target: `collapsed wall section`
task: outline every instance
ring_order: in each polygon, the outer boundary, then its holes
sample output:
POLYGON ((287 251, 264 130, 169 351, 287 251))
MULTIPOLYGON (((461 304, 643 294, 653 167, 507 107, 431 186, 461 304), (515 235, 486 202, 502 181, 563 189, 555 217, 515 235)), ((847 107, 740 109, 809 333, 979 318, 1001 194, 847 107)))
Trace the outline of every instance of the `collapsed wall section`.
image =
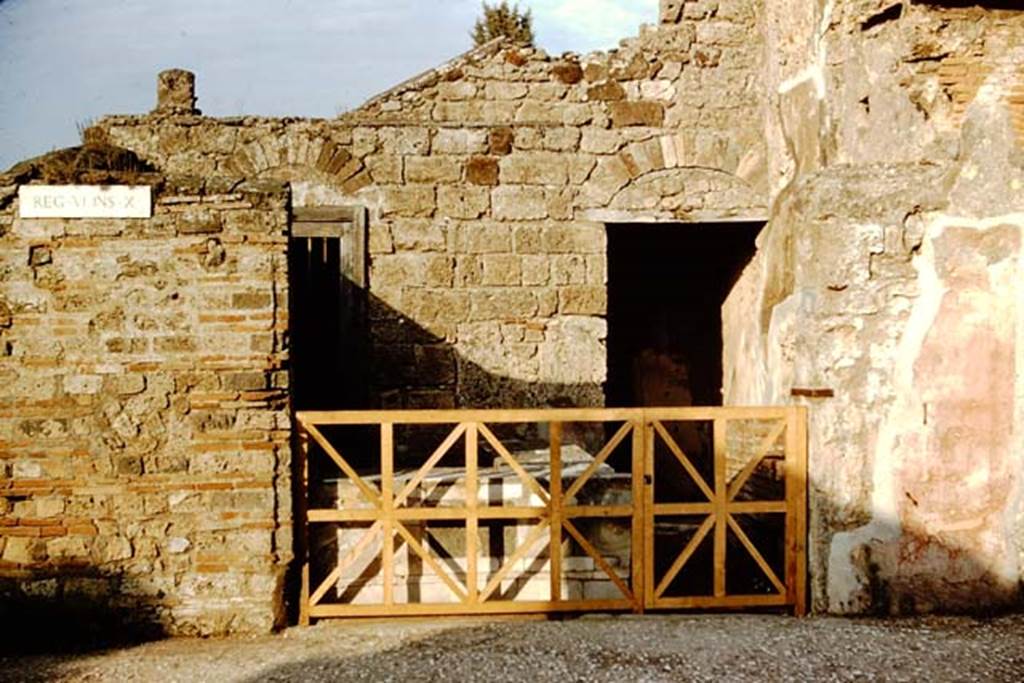
POLYGON ((766 3, 766 72, 775 102, 767 120, 774 205, 758 256, 726 303, 726 390, 729 403, 779 403, 796 394, 811 395, 811 569, 814 608, 840 613, 986 610, 1020 605, 1024 541, 1019 354, 1023 347, 1019 315, 1023 176, 1020 96, 1024 14, 998 3, 864 2, 804 4, 795 14, 790 3, 766 3))
POLYGON ((334 121, 213 119, 163 110, 143 117, 108 117, 93 132, 174 172, 282 179, 291 182, 296 206, 358 204, 369 206, 370 300, 374 405, 389 407, 600 405, 604 403, 607 288, 605 222, 690 221, 762 218, 764 214, 766 155, 761 132, 761 91, 754 75, 760 54, 756 1, 688 2, 675 21, 646 29, 612 53, 555 58, 498 40, 398 86, 334 121))
MULTIPOLYGON (((96 182, 152 186, 154 215, 135 219, 40 219, 19 217, 18 186, 39 181, 32 169, 62 169, 44 158, 3 177, 0 218, 0 620, 30 631, 35 624, 53 637, 69 628, 87 638, 106 625, 125 637, 142 625, 166 633, 203 635, 239 631, 267 631, 282 619, 282 574, 291 555, 290 422, 288 411, 286 238, 288 190, 279 183, 239 183, 164 176, 108 174, 96 182)), ((44 176, 50 184, 69 179, 44 176)))

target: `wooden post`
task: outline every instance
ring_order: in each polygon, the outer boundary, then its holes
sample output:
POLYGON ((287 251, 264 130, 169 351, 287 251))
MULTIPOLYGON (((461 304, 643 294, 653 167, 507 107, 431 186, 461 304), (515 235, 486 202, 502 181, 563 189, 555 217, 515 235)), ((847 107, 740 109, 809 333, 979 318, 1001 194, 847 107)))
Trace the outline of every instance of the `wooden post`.
MULTIPOLYGON (((656 519, 656 513, 654 501, 654 494, 655 482, 657 474, 654 467, 655 429, 651 420, 644 418, 643 427, 639 446, 642 450, 644 459, 643 476, 644 491, 643 502, 644 513, 643 534, 644 562, 643 560, 645 607, 649 609, 655 606, 654 588, 656 584, 654 572, 654 530, 656 519)), ((635 440, 634 447, 638 446, 635 440)))
POLYGON ((714 554, 714 596, 723 598, 726 594, 726 550, 727 518, 728 512, 727 505, 726 466, 726 432, 728 421, 724 419, 715 419, 713 423, 714 489, 713 507, 715 519, 714 554))
POLYGON ((308 505, 308 458, 309 436, 302 422, 297 419, 298 453, 298 474, 300 478, 299 495, 296 504, 296 513, 295 528, 298 534, 301 571, 298 622, 300 626, 310 626, 310 571, 308 517, 307 513, 308 505))
POLYGON ((634 597, 634 613, 643 613, 646 601, 646 590, 644 578, 644 557, 645 553, 644 522, 646 508, 645 504, 646 492, 644 484, 645 463, 644 452, 644 421, 632 421, 631 476, 632 525, 631 530, 631 586, 634 597))
POLYGON ((394 480, 393 461, 393 423, 386 422, 381 424, 381 482, 383 527, 382 560, 383 601, 386 607, 394 604, 394 588, 393 584, 394 570, 394 543, 395 525, 393 487, 394 480))
POLYGON ((807 578, 806 555, 807 517, 807 408, 802 406, 793 406, 787 411, 786 444, 786 504, 787 508, 786 527, 786 556, 785 579, 787 590, 787 600, 792 603, 795 616, 805 616, 807 612, 807 578))
POLYGON ((479 488, 478 473, 478 427, 476 423, 469 423, 465 433, 466 497, 467 516, 466 521, 466 563, 467 601, 469 605, 477 605, 479 598, 478 567, 478 558, 479 554, 478 545, 479 538, 478 505, 479 488))
POLYGON ((561 564, 562 560, 562 531, 563 503, 561 454, 562 422, 551 422, 549 426, 550 448, 550 534, 549 548, 550 568, 550 598, 552 602, 559 602, 562 598, 561 586, 562 578, 561 564))

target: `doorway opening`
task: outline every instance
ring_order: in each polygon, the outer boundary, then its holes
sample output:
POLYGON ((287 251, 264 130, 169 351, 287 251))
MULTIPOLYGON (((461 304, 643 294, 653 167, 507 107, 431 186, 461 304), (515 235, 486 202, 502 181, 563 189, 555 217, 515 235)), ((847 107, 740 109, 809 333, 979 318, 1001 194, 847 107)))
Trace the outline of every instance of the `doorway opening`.
POLYGON ((722 304, 756 251, 755 240, 765 223, 755 222, 687 224, 617 224, 608 226, 608 335, 606 400, 613 407, 692 406, 717 406, 722 404, 722 304))

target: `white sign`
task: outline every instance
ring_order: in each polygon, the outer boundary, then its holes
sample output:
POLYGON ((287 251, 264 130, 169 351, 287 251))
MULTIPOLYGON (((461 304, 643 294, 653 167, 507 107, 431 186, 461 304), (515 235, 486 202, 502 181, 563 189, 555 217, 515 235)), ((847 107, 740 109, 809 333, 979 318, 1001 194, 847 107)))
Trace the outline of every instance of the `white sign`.
POLYGON ((19 217, 24 218, 148 218, 152 216, 152 206, 151 187, 144 186, 30 185, 21 185, 19 189, 19 217))

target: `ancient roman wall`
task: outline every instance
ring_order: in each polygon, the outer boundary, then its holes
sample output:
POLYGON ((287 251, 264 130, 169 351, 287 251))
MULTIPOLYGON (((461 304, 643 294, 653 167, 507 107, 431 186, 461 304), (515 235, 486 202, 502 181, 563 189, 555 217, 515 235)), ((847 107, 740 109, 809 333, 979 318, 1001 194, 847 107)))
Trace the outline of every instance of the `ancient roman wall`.
POLYGON ((558 57, 500 42, 489 44, 397 87, 334 121, 204 118, 185 107, 144 116, 108 117, 90 133, 132 150, 170 172, 291 181, 295 206, 361 204, 371 208, 369 243, 374 403, 387 407, 427 407, 560 404, 599 405, 604 403, 606 312, 606 221, 725 219, 765 215, 767 157, 761 126, 761 100, 756 68, 760 58, 755 1, 690 2, 613 53, 558 57))
POLYGON ((732 404, 789 402, 793 388, 817 391, 811 404, 811 574, 815 609, 844 613, 987 609, 1019 604, 1024 551, 1022 415, 1020 284, 1024 194, 1024 12, 1007 10, 1007 3, 861 1, 822 3, 767 2, 764 16, 766 81, 770 94, 767 127, 773 209, 758 255, 726 305, 726 392, 732 404))
POLYGON ((56 635, 70 630, 87 639, 96 628, 113 627, 123 638, 140 632, 131 624, 142 623, 170 633, 197 634, 268 630, 282 618, 282 577, 291 554, 290 425, 286 358, 287 300, 286 244, 288 189, 279 183, 238 183, 154 175, 103 177, 98 183, 126 182, 154 186, 154 215, 148 219, 19 219, 18 185, 78 180, 60 176, 76 149, 19 166, 2 178, 0 197, 0 617, 8 628, 56 635))

